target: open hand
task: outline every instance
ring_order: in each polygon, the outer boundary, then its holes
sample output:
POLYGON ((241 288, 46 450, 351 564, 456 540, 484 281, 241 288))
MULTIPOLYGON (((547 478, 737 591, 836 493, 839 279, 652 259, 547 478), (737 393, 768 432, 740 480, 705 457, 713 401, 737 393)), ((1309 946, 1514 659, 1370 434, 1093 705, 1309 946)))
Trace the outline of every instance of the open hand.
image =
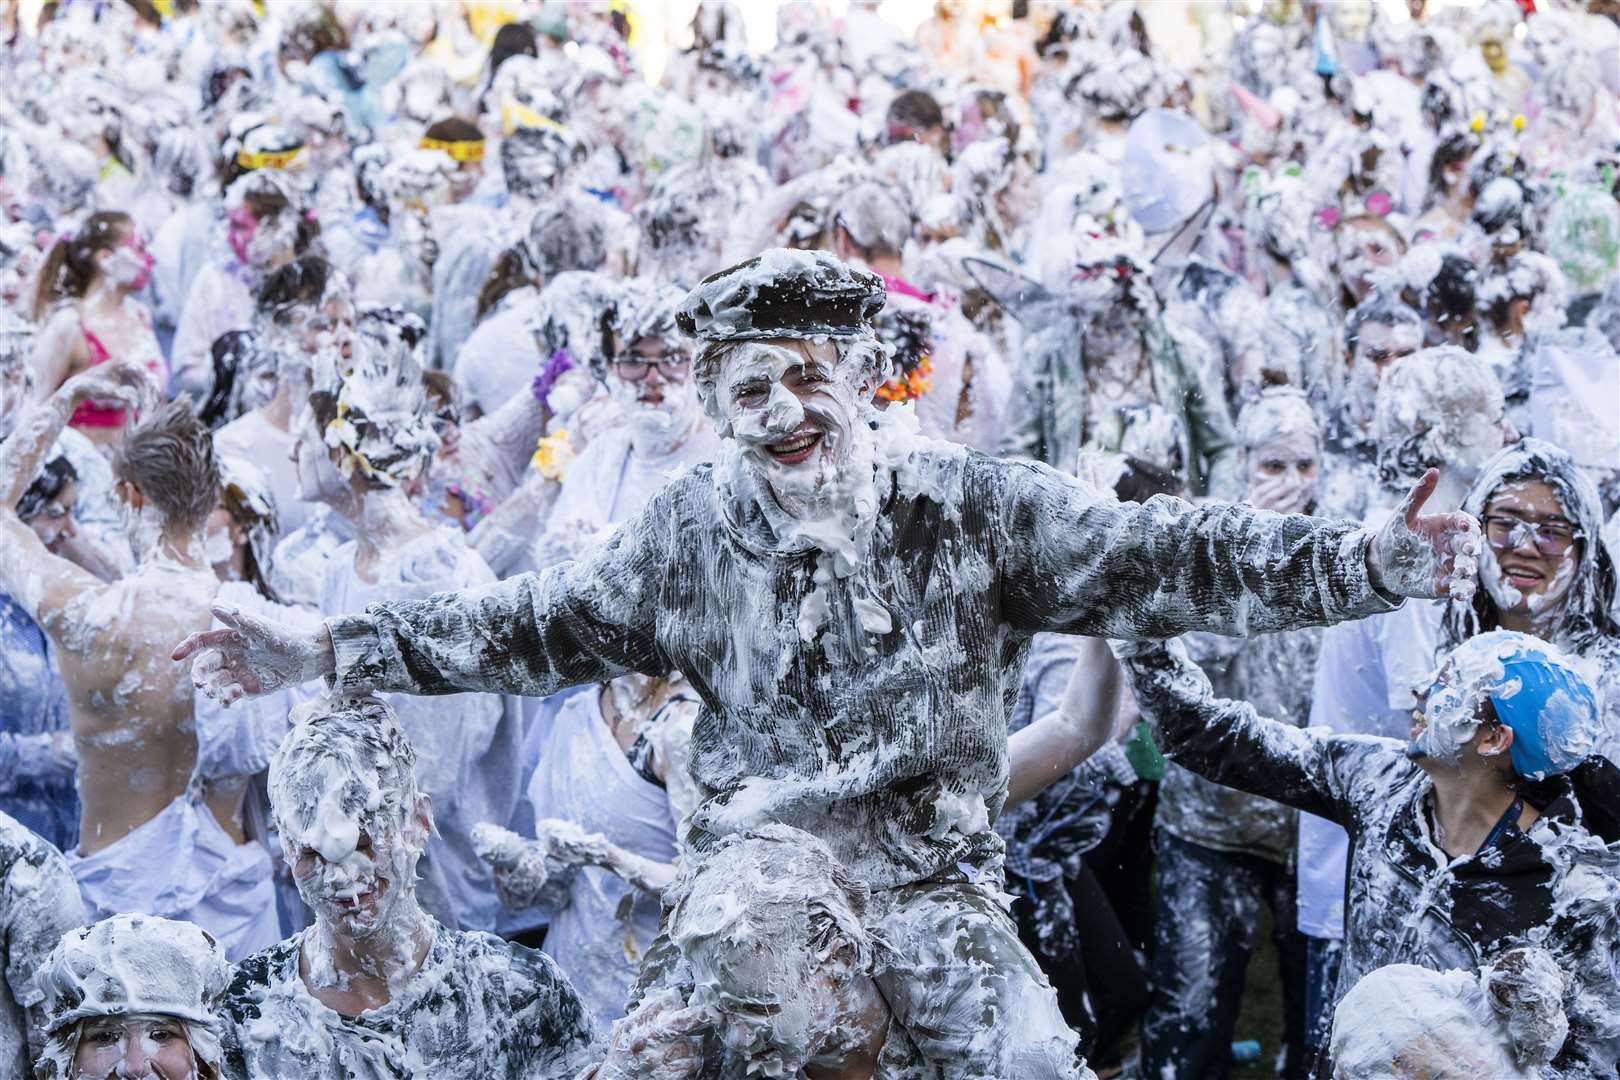
POLYGON ((1379 530, 1368 550, 1368 569, 1374 586, 1403 597, 1434 598, 1448 595, 1454 599, 1471 600, 1477 586, 1477 561, 1482 549, 1480 525, 1471 515, 1463 512, 1422 516, 1421 509, 1438 484, 1439 470, 1430 469, 1401 503, 1393 517, 1379 530))
POLYGON ((226 628, 193 633, 177 646, 171 657, 178 662, 195 656, 191 676, 195 687, 226 707, 245 696, 256 696, 307 682, 336 670, 331 640, 324 626, 312 632, 262 617, 225 603, 217 602, 212 607, 214 616, 226 628))

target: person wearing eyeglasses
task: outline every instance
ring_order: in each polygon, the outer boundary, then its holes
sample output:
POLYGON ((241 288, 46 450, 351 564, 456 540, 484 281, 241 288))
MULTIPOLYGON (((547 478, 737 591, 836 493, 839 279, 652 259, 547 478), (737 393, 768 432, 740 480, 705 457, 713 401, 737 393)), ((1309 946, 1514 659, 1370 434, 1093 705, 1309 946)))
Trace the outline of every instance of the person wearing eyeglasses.
MULTIPOLYGON (((1571 979, 1564 1000, 1570 1026, 1555 1049, 1547 1076, 1613 1076, 1620 1053, 1620 953, 1614 928, 1620 905, 1612 815, 1614 769, 1591 755, 1600 723, 1596 696, 1576 660, 1530 634, 1499 630, 1472 637, 1441 657, 1439 668, 1420 682, 1404 739, 1332 733, 1262 716, 1250 703, 1217 697, 1207 676, 1188 658, 1181 641, 1116 645, 1145 718, 1153 720, 1168 758, 1216 783, 1270 798, 1337 823, 1349 832, 1348 870, 1341 880, 1345 918, 1343 957, 1329 1003, 1338 1001, 1367 973, 1390 964, 1473 971, 1521 945, 1545 948, 1571 979)), ((1315 1076, 1336 1075, 1319 1059, 1315 1076)))
POLYGON ((1616 558, 1602 538, 1603 508, 1595 485, 1567 451, 1543 440, 1528 437, 1494 456, 1463 501, 1463 509, 1481 519, 1487 541, 1480 562, 1481 585, 1471 605, 1449 605, 1442 627, 1442 646, 1451 648, 1474 634, 1500 628, 1524 632, 1551 642, 1587 664, 1599 699, 1601 721, 1597 750, 1612 760, 1620 761, 1620 625, 1613 613, 1617 584, 1616 558))
POLYGON ((533 568, 542 569, 584 553, 618 524, 636 515, 668 481, 672 472, 716 459, 720 443, 696 396, 690 376, 691 348, 676 328, 674 315, 685 294, 681 289, 638 278, 625 281, 606 318, 606 355, 592 360, 593 371, 621 412, 622 420, 590 441, 569 467, 545 530, 534 543, 533 568))

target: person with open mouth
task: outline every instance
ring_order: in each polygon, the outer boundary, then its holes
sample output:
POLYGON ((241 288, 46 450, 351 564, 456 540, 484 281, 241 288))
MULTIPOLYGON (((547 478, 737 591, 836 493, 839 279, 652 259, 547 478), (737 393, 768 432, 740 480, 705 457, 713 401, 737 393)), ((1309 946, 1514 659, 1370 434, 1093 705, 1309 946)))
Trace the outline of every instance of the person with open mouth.
MULTIPOLYGON (((705 705, 694 725, 689 769, 708 797, 684 823, 694 858, 725 837, 773 823, 809 830, 878 895, 890 921, 927 929, 893 942, 899 959, 878 981, 931 1075, 1076 1080, 1089 1076, 1051 990, 1000 904, 1001 843, 990 827, 1009 795, 1007 712, 1033 635, 1043 631, 1151 639, 1198 628, 1232 635, 1334 622, 1392 609, 1406 597, 1471 592, 1479 526, 1461 513, 1423 514, 1439 476, 1431 470, 1378 530, 1218 503, 1196 506, 1163 497, 1142 505, 1111 502, 1074 477, 1035 463, 997 459, 918 435, 909 409, 876 409, 875 392, 894 373, 872 323, 886 296, 880 279, 818 251, 772 249, 707 279, 688 295, 676 320, 699 343, 691 374, 697 395, 724 442, 716 465, 689 469, 579 562, 418 601, 384 600, 309 633, 243 612, 223 631, 194 634, 174 650, 178 661, 206 649, 214 659, 196 675, 201 690, 231 700, 323 675, 342 693, 378 690, 423 694, 487 691, 541 695, 628 672, 685 674, 705 705)), ((662 934, 645 955, 638 990, 683 990, 673 948, 662 934)))
POLYGON ((1601 717, 1599 747, 1606 756, 1620 760, 1620 624, 1615 615, 1615 599, 1620 580, 1611 553, 1599 539, 1604 521, 1603 506, 1593 481, 1567 450, 1537 438, 1526 438, 1506 448, 1488 462, 1464 500, 1462 509, 1479 517, 1485 533, 1485 550, 1480 562, 1481 587, 1470 605, 1450 605, 1443 623, 1441 646, 1450 648, 1475 633, 1499 629, 1519 630, 1549 641, 1591 667, 1589 675, 1599 693, 1601 717))

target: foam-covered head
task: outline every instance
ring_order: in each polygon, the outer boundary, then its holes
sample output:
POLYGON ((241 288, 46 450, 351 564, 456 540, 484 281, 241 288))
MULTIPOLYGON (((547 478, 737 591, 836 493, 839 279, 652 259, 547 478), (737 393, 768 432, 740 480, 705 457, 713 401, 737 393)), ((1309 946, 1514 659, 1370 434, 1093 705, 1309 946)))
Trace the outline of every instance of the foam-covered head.
POLYGON ((199 421, 188 398, 183 397, 160 407, 131 427, 111 455, 114 478, 137 489, 142 499, 140 515, 157 514, 153 523, 159 531, 177 537, 198 532, 218 501, 219 475, 211 434, 199 421))
POLYGON ((681 289, 640 278, 624 282, 608 319, 613 353, 604 365, 592 365, 628 418, 638 450, 653 452, 665 449, 690 431, 701 415, 691 376, 691 345, 675 324, 675 314, 685 295, 681 289))
POLYGON ((1528 438, 1504 449, 1487 463, 1461 507, 1484 523, 1487 544, 1480 562, 1481 588, 1470 610, 1448 611, 1445 624, 1448 638, 1457 643, 1480 627, 1496 628, 1506 613, 1528 616, 1542 636, 1580 654, 1597 640, 1618 632, 1612 612, 1620 584, 1613 555, 1601 537, 1605 517, 1601 498, 1590 476, 1566 450, 1540 439, 1528 438))
POLYGON ((1361 979, 1335 1007, 1331 1051, 1338 1080, 1387 1080, 1391 1077, 1442 1076, 1487 1076, 1504 1080, 1532 1080, 1537 1065, 1524 1061, 1474 973, 1459 970, 1437 971, 1408 964, 1396 964, 1378 968, 1361 979))
POLYGON ((1514 732, 1509 752, 1513 772, 1524 778, 1539 779, 1568 772, 1595 751, 1600 728, 1595 694, 1583 674, 1569 658, 1542 639, 1511 631, 1491 631, 1467 640, 1446 655, 1421 704, 1423 726, 1408 750, 1414 758, 1454 763, 1482 724, 1492 718, 1514 732))
POLYGON ((1321 451, 1321 430, 1315 412, 1304 393, 1294 387, 1271 387, 1244 405, 1237 419, 1237 433, 1244 456, 1247 497, 1256 506, 1282 513, 1307 513, 1316 500, 1321 451))
POLYGON ((830 1038, 839 1019, 839 996, 854 978, 871 973, 877 947, 863 927, 868 889, 853 878, 821 839, 789 826, 772 825, 724 840, 700 862, 690 864, 670 892, 669 935, 691 965, 697 985, 693 1003, 714 1005, 721 1018, 719 1025, 725 1044, 746 1059, 750 1075, 793 1077, 822 1043, 830 1038))
POLYGON ((349 358, 329 350, 316 355, 310 404, 326 447, 339 451, 338 469, 345 479, 359 472, 375 487, 398 487, 415 478, 439 443, 433 424, 434 417, 422 380, 421 346, 426 332, 420 318, 399 309, 375 307, 362 311, 349 358))
POLYGON ((68 932, 53 950, 35 976, 43 999, 47 1040, 41 1060, 49 1075, 65 1078, 80 1074, 74 1064, 83 1020, 148 1017, 178 1021, 184 1025, 192 1053, 202 1063, 217 1070, 221 1061, 218 1009, 233 972, 215 938, 194 924, 139 914, 119 914, 88 927, 68 932))
POLYGON ((269 766, 269 791, 272 813, 299 892, 319 920, 354 937, 364 937, 388 925, 392 915, 415 890, 415 867, 428 838, 427 800, 419 791, 415 768, 416 753, 388 704, 370 695, 312 702, 285 738, 269 766))
POLYGON ((1441 468, 1443 481, 1454 491, 1454 506, 1486 462, 1516 435, 1507 422, 1503 390, 1487 363, 1456 346, 1437 346, 1398 359, 1383 372, 1378 383, 1373 431, 1377 444, 1380 478, 1388 485, 1403 485, 1417 482, 1429 468, 1441 468))

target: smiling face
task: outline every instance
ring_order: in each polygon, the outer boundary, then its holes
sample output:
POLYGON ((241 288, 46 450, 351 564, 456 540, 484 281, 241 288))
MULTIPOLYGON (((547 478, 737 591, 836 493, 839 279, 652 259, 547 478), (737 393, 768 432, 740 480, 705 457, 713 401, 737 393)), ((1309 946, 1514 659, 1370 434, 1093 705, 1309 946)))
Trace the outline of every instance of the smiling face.
POLYGON ((778 494, 813 495, 827 487, 849 459, 861 425, 862 402, 869 402, 875 387, 862 381, 854 363, 841 362, 835 344, 794 340, 745 341, 732 346, 722 364, 714 394, 722 434, 734 438, 778 494))
POLYGON ((82 1021, 73 1066, 77 1080, 122 1080, 127 1077, 148 1080, 195 1080, 195 1058, 183 1023, 168 1017, 139 1015, 93 1018, 82 1021))
POLYGON ((670 440, 685 433, 697 416, 697 403, 691 378, 690 355, 685 349, 657 338, 647 337, 635 341, 625 353, 609 365, 607 384, 610 395, 621 407, 638 435, 637 444, 650 450, 658 448, 649 444, 670 440))
POLYGON ((1575 525, 1550 485, 1537 481, 1522 481, 1505 484, 1490 497, 1481 516, 1487 540, 1485 556, 1479 570, 1486 590, 1501 612, 1533 619, 1557 612, 1568 593, 1579 567, 1583 547, 1575 525))

